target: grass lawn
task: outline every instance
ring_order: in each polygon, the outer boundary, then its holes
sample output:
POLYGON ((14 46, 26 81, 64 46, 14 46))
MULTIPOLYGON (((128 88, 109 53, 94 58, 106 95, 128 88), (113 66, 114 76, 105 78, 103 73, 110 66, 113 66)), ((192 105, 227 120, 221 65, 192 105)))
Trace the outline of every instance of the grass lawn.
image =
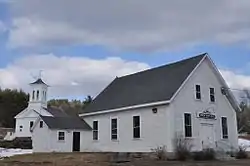
POLYGON ((16 156, 2 160, 0 162, 0 166, 40 166, 38 165, 45 166, 114 166, 118 165, 125 166, 246 166, 250 165, 250 160, 244 160, 224 161, 213 161, 199 162, 189 161, 185 162, 173 161, 162 161, 144 160, 140 160, 132 161, 124 163, 114 163, 110 161, 109 155, 93 153, 48 153, 46 154, 33 154, 16 156))

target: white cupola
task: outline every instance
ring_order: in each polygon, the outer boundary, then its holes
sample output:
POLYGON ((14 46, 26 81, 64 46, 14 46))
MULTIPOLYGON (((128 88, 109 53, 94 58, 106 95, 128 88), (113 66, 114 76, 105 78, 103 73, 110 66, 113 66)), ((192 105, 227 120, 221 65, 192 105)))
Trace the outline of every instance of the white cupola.
POLYGON ((29 94, 29 103, 28 108, 36 110, 40 110, 42 106, 43 107, 47 108, 47 94, 48 88, 49 86, 45 83, 44 82, 41 78, 38 78, 35 82, 31 83, 30 82, 31 90, 29 94))

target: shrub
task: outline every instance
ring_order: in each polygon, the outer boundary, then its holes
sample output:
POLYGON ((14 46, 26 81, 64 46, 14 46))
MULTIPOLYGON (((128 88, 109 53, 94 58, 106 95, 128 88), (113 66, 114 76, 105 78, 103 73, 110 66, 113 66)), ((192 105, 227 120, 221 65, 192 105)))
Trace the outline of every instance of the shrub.
POLYGON ((176 159, 183 161, 187 160, 191 155, 191 153, 192 145, 189 139, 187 139, 182 136, 177 136, 174 140, 175 155, 176 159))
POLYGON ((167 148, 164 144, 164 146, 158 146, 157 148, 151 149, 152 151, 155 155, 158 160, 166 160, 167 158, 167 148))
POLYGON ((242 146, 239 146, 239 149, 236 153, 236 159, 244 159, 248 158, 248 155, 246 151, 246 147, 242 146))
POLYGON ((0 147, 5 148, 15 148, 28 149, 32 149, 32 142, 30 138, 15 138, 14 140, 10 141, 0 141, 0 147))
POLYGON ((193 155, 193 159, 199 161, 210 160, 214 160, 215 158, 215 151, 213 149, 209 148, 207 149, 202 150, 204 151, 194 152, 193 155))

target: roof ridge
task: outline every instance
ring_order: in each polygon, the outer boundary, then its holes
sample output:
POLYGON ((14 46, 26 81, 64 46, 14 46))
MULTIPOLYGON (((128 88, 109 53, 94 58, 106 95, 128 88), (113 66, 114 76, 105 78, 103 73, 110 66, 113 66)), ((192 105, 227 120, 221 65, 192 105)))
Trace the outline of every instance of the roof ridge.
POLYGON ((134 73, 122 76, 117 78, 117 79, 121 79, 128 76, 131 76, 139 74, 146 72, 155 70, 169 66, 185 62, 186 61, 188 61, 202 56, 206 56, 207 55, 206 51, 205 53, 199 54, 198 55, 187 58, 180 60, 168 63, 168 64, 163 65, 155 67, 141 71, 134 73))

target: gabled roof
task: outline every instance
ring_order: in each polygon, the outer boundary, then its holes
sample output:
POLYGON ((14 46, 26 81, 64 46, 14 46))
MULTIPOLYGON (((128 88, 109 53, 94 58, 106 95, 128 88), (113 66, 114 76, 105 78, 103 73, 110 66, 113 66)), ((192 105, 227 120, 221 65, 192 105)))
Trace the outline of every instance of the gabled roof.
POLYGON ((92 128, 82 119, 78 117, 54 117, 44 116, 40 116, 41 118, 46 124, 50 129, 75 129, 88 130, 92 130, 92 128))
POLYGON ((38 79, 34 82, 30 83, 31 85, 38 84, 43 84, 47 86, 49 86, 40 78, 38 79))
POLYGON ((206 55, 206 53, 187 59, 181 61, 158 67, 140 72, 133 74, 117 78, 100 93, 93 101, 82 113, 89 113, 96 112, 118 108, 126 107, 136 105, 170 100, 190 74, 200 62, 206 55))
POLYGON ((54 107, 51 106, 47 108, 43 107, 43 109, 45 109, 47 111, 55 117, 66 117, 70 116, 61 109, 54 107))

